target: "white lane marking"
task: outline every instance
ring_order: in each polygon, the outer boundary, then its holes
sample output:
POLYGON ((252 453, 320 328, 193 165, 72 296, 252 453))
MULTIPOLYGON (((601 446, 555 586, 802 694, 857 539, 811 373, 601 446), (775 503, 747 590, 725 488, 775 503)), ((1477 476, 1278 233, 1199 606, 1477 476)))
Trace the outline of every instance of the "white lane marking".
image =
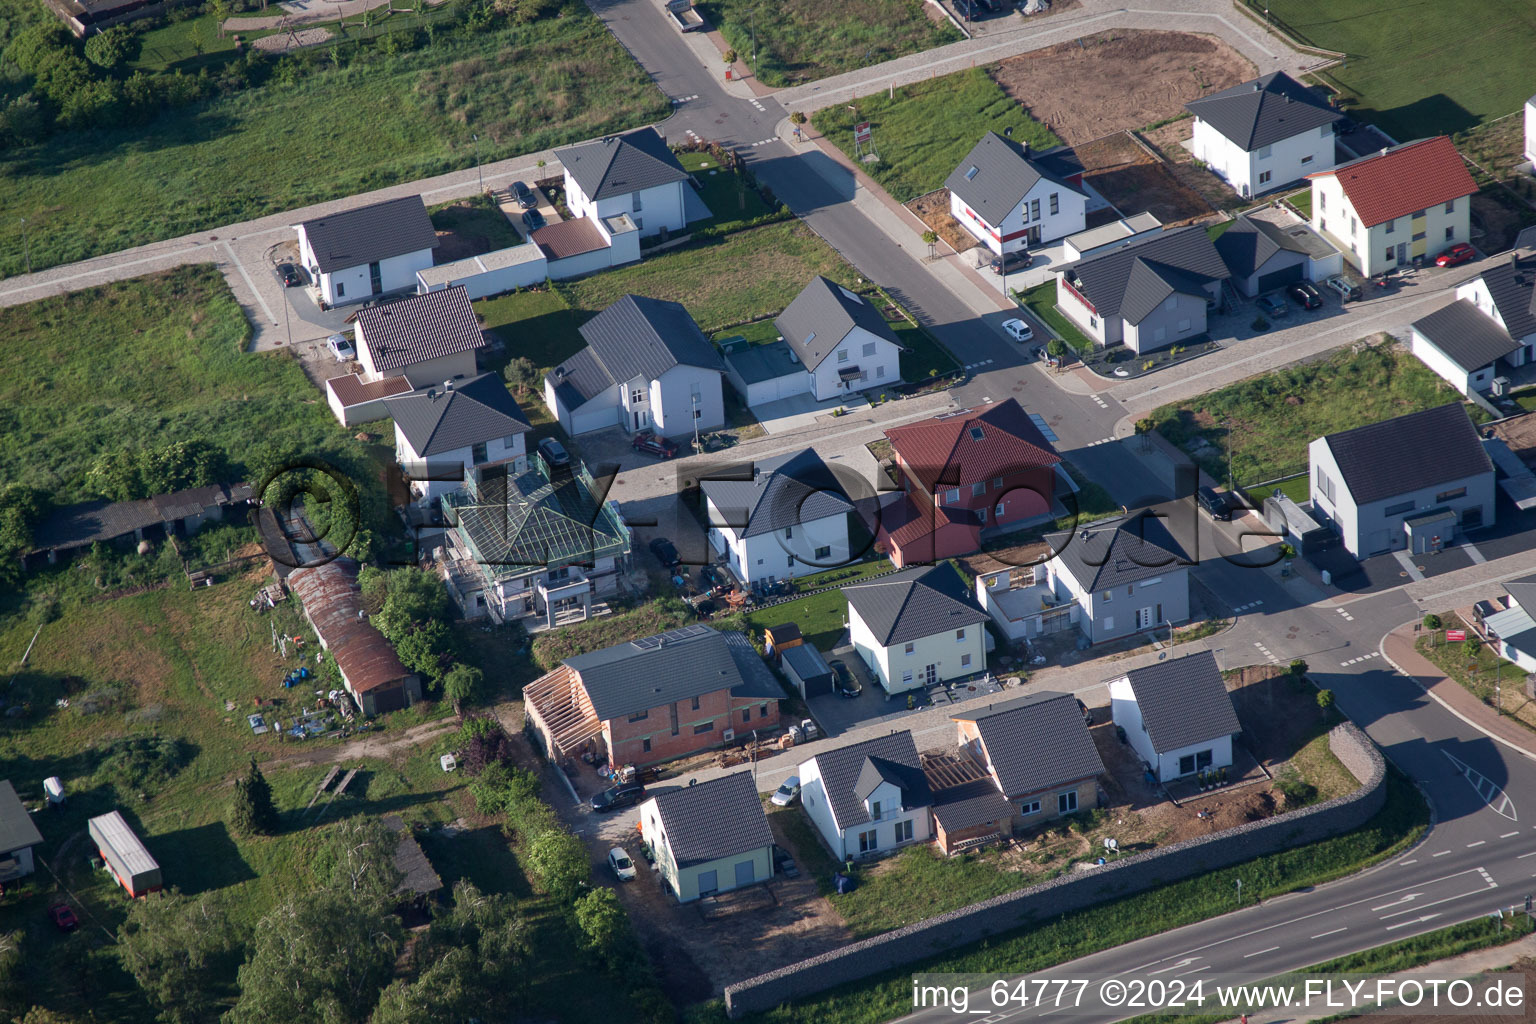
POLYGON ((1438 914, 1428 914, 1412 920, 1400 922, 1398 924, 1386 926, 1386 930, 1394 930, 1399 928, 1421 923, 1432 920, 1442 915, 1438 914))
POLYGON ((1211 969, 1211 965, 1206 965, 1201 967, 1175 975, 1175 977, 1180 977, 1209 970, 1211 969))
POLYGON ((1197 956, 1187 956, 1177 962, 1168 966, 1155 971, 1147 972, 1150 974, 1156 974, 1163 973, 1187 966, 1202 958, 1197 956))
POLYGON ((1279 950, 1280 946, 1275 946, 1267 949, 1244 955, 1244 958, 1250 958, 1279 950))
POLYGON ((1416 893, 1409 893, 1392 902, 1376 907, 1371 908, 1373 912, 1378 912, 1413 901, 1424 894, 1421 892, 1416 893))
POLYGON ((1431 856, 1435 857, 1439 857, 1447 855, 1452 851, 1439 851, 1431 856))
POLYGON ((1466 844, 1466 848, 1474 848, 1479 847, 1486 844, 1486 840, 1481 840, 1466 844))
POLYGON ((1420 905, 1416 907, 1381 915, 1380 919, 1385 920, 1434 906, 1443 904, 1470 896, 1482 894, 1490 888, 1497 887, 1495 883, 1491 883, 1482 888, 1420 905))
POLYGON ((1399 861, 1399 865, 1405 866, 1414 864, 1418 862, 1417 858, 1410 859, 1399 861))
POLYGON ((1518 830, 1499 835, 1500 839, 1513 837, 1519 834, 1518 830))
POLYGON ((1348 930, 1347 926, 1345 926, 1309 937, 1314 940, 1340 933, 1348 930))
POLYGON ((1519 821, 1514 803, 1497 784, 1447 752, 1442 751, 1457 769, 1460 774, 1471 784, 1478 795, 1494 812, 1513 821, 1519 821))
POLYGON ((1517 856, 1517 859, 1525 859, 1531 857, 1536 856, 1536 851, 1531 852, 1517 856))

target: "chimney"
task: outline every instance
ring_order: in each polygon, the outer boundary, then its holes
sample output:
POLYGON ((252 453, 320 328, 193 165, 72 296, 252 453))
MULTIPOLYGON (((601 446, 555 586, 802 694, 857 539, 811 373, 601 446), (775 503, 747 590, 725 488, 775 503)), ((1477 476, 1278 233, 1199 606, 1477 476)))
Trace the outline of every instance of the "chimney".
POLYGON ((1262 91, 1262 86, 1257 79, 1254 83, 1253 88, 1255 92, 1262 91))
POLYGON ((438 396, 436 389, 429 388, 427 391, 427 396, 430 401, 435 401, 438 396))
POLYGON ((444 382, 443 389, 445 393, 454 391, 454 384, 451 379, 444 382))
POLYGON ((1288 92, 1285 96, 1285 102, 1289 105, 1292 101, 1292 96, 1288 92))

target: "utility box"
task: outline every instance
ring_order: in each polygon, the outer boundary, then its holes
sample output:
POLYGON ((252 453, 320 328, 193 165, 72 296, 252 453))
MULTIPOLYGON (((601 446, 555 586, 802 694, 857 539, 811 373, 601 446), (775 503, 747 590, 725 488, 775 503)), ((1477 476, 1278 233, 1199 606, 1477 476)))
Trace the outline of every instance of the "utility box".
POLYGON ((160 890, 162 886, 161 869, 142 842, 117 810, 88 820, 88 831, 106 865, 118 882, 133 898, 160 890))

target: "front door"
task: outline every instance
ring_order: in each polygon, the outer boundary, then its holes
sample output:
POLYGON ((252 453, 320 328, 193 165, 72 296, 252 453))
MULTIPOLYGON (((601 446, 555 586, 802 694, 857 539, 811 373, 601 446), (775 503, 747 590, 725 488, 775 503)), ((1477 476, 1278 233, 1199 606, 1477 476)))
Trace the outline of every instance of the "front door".
POLYGON ((379 294, 382 290, 381 266, 377 260, 369 264, 370 284, 371 294, 379 294))
POLYGON ((1154 623, 1152 609, 1149 607, 1140 609, 1136 612, 1136 626, 1137 630, 1150 628, 1154 623))
POLYGON ((924 672, 924 685, 929 686, 933 686, 937 681, 937 670, 936 665, 930 664, 925 667, 924 672))
POLYGON ((705 896, 713 894, 718 891, 718 874, 716 870, 701 871, 698 880, 698 891, 700 896, 705 896))
POLYGON ((649 424, 649 415, 647 410, 634 410, 632 414, 634 422, 634 429, 639 430, 646 428, 649 424))
POLYGON ((1402 265, 1406 263, 1408 259, 1407 254, 1407 243, 1398 243, 1396 250, 1396 261, 1398 265, 1402 265))
POLYGON ((1039 225, 1032 225, 1028 230, 1027 240, 1029 245, 1039 245, 1041 240, 1041 231, 1039 225))

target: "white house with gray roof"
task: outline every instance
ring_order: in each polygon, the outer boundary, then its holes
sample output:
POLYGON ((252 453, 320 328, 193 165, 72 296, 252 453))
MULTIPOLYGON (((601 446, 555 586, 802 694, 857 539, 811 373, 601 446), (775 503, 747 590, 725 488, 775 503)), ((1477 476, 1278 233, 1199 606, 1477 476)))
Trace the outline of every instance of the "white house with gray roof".
POLYGON ((384 400, 387 409, 394 422, 396 458, 416 499, 428 503, 464 486, 466 478, 478 482, 491 467, 504 467, 504 471, 518 477, 527 471, 526 435, 531 428, 525 415, 497 373, 487 373, 460 381, 453 380, 384 400))
POLYGON ((841 588, 848 602, 850 642, 887 694, 898 694, 985 672, 989 635, 985 626, 989 616, 975 601, 953 565, 947 561, 929 566, 918 566, 841 588))
POLYGON ((1045 588, 1042 599, 1052 607, 1068 604, 1077 606, 1071 618, 1092 644, 1185 622, 1189 617, 1189 554, 1172 536, 1162 519, 1145 510, 1128 518, 1093 521, 1074 530, 1048 535, 1046 541, 1056 553, 1044 566, 1045 588))
POLYGON ((1536 360, 1536 253, 1516 248, 1505 263, 1493 266, 1457 287, 1452 303, 1412 323, 1412 352, 1464 395, 1491 390, 1495 378, 1536 360))
POLYGON ((544 382, 544 402, 568 434, 575 435, 614 426, 630 431, 653 430, 658 434, 678 436, 719 428, 725 424, 722 385, 724 366, 719 353, 680 303, 626 294, 579 328, 588 345, 547 375, 544 382))
POLYGON ((809 376, 808 390, 817 401, 837 399, 857 392, 901 382, 899 359, 903 347, 880 311, 869 299, 817 275, 773 323, 809 376))
POLYGON ((1536 672, 1536 593, 1536 574, 1508 581, 1504 585, 1506 595, 1502 602, 1480 602, 1476 605, 1479 620, 1475 624, 1477 630, 1490 644, 1496 653, 1528 674, 1536 672))
POLYGON ((440 243, 420 196, 412 196, 359 207, 312 219, 294 226, 298 236, 299 262, 308 271, 325 306, 339 306, 362 301, 383 293, 416 288, 416 272, 433 267, 434 251, 440 243))
POLYGON ((656 868, 674 897, 682 904, 772 879, 774 838, 750 771, 743 771, 661 792, 642 803, 639 812, 642 840, 654 855, 656 868))
POLYGON ((563 167, 567 205, 576 218, 593 218, 595 222, 619 214, 628 214, 642 237, 665 231, 683 231, 687 222, 687 196, 689 176, 656 130, 649 127, 555 151, 555 157, 563 167))
POLYGON ((1162 782, 1233 765, 1232 739, 1242 729, 1213 653, 1202 651, 1136 669, 1108 681, 1114 723, 1125 731, 1126 740, 1162 782))
POLYGON ((1028 146, 988 131, 944 183, 950 194, 950 214, 972 235, 997 256, 1082 232, 1086 226, 1087 197, 1081 186, 1080 172, 1075 181, 1038 157, 1032 158, 1028 146))
POLYGON ((721 340, 720 346, 727 379, 748 408, 756 408, 765 404, 805 394, 810 390, 812 379, 790 345, 782 339, 754 344, 743 338, 721 340))
POLYGON ((1405 549, 1414 554, 1431 553, 1445 548, 1466 532, 1494 525, 1496 498, 1494 466, 1462 404, 1453 403, 1314 439, 1309 446, 1313 513, 1339 533, 1344 547, 1357 559, 1405 549))
POLYGON ((710 544, 743 583, 792 578, 847 564, 850 560, 849 514, 854 508, 836 477, 812 448, 800 452, 741 465, 738 470, 715 470, 699 483, 705 498, 710 544))
POLYGON ((1258 195, 1335 166, 1334 124, 1344 119, 1327 101, 1283 72, 1277 72, 1186 103, 1186 109, 1194 115, 1192 154, 1243 197, 1258 195))
POLYGON ((389 377, 404 376, 415 389, 458 378, 466 378, 476 373, 478 351, 487 345, 478 317, 463 286, 457 286, 358 310, 356 317, 356 351, 363 368, 362 383, 374 383, 389 377))
POLYGON ((32 847, 42 844, 43 839, 30 814, 20 800, 9 780, 0 780, 0 883, 9 882, 33 873, 35 867, 32 847))
POLYGON ((1244 296, 1253 297, 1302 280, 1321 281, 1342 271, 1343 257, 1338 250, 1299 219, 1283 225, 1268 218, 1276 211, 1266 208, 1251 215, 1239 216, 1215 242, 1216 249, 1231 274, 1231 282, 1244 296))
POLYGON ((1221 283, 1232 275, 1202 226, 1189 226, 1159 233, 1108 252, 1050 269, 1057 274, 1057 308, 1101 348, 1124 344, 1137 354, 1188 342, 1207 333, 1207 310, 1219 304, 1221 283))
POLYGON ((932 834, 931 815, 932 796, 910 731, 901 731, 817 754, 799 765, 802 807, 838 861, 876 857, 904 846, 928 841, 932 834))
POLYGON ((1097 806, 1097 777, 1105 770, 1077 699, 1072 694, 1044 691, 1011 700, 971 707, 950 716, 957 724, 959 745, 1010 804, 1016 826, 1029 827, 1051 819, 1097 806))

